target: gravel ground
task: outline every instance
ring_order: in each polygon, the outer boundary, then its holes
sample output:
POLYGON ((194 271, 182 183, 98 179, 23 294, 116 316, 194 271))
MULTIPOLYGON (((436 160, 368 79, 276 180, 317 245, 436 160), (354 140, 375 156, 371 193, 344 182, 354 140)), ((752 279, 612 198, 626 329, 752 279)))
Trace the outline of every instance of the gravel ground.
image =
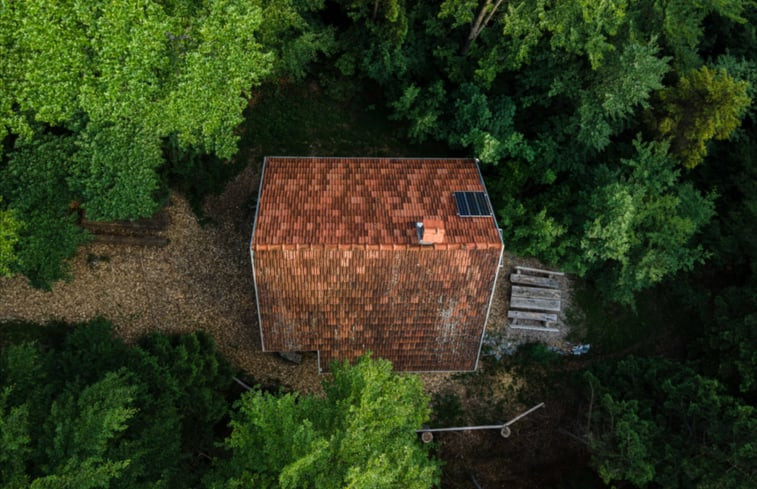
MULTIPOLYGON (((30 287, 24 278, 0 279, 0 319, 19 319, 41 322, 56 319, 71 322, 85 321, 100 316, 113 320, 116 334, 131 342, 149 332, 179 333, 203 330, 213 336, 223 354, 236 366, 262 384, 276 384, 305 393, 322 393, 314 352, 304 355, 302 364, 294 365, 273 354, 261 352, 248 247, 254 209, 252 205, 258 190, 259 164, 251 164, 232 181, 221 195, 208 197, 204 211, 212 223, 201 227, 185 199, 175 193, 167 210, 171 223, 164 235, 170 239, 170 245, 158 248, 93 243, 82 247, 71 263, 73 281, 56 283, 51 292, 43 292, 30 287)), ((509 294, 509 272, 515 264, 514 257, 506 256, 505 266, 500 273, 487 330, 508 341, 540 340, 559 347, 568 329, 561 320, 559 334, 508 331, 506 317, 509 294)), ((422 373, 421 377, 431 394, 452 382, 451 373, 422 373)), ((518 260, 518 265, 539 266, 534 260, 518 260)))

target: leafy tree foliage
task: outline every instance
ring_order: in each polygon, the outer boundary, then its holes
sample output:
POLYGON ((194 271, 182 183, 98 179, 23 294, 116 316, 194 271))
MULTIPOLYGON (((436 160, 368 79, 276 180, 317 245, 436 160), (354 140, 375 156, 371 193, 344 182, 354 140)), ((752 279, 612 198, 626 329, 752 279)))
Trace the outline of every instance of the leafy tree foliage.
MULTIPOLYGON (((14 94, 21 114, 33 115, 36 120, 77 131, 83 120, 102 128, 112 124, 139 124, 150 137, 162 137, 175 132, 185 145, 193 144, 227 158, 235 151, 232 130, 241 120, 241 110, 245 104, 244 94, 270 72, 273 58, 256 39, 256 33, 263 20, 261 3, 225 1, 199 4, 189 12, 180 9, 166 10, 160 3, 146 0, 128 6, 118 2, 91 2, 84 6, 72 3, 39 1, 17 4, 3 10, 4 15, 19 22, 15 25, 16 42, 11 52, 28 60, 14 72, 14 94)), ((127 152, 121 158, 130 161, 127 152)))
POLYGON ((232 423, 233 432, 225 444, 231 452, 231 458, 221 463, 211 487, 282 487, 286 488, 391 487, 426 488, 438 483, 439 467, 419 442, 415 432, 429 416, 428 398, 418 377, 394 375, 389 361, 364 357, 354 365, 332 365, 333 379, 324 383, 326 398, 302 397, 292 394, 276 396, 256 390, 246 393, 238 404, 238 413, 232 423))
POLYGON ((714 18, 735 32, 748 26, 749 2, 623 1, 480 0, 396 5, 397 26, 372 16, 368 4, 358 9, 346 1, 343 8, 351 22, 340 39, 337 65, 348 67, 341 73, 379 83, 395 118, 406 123, 409 137, 421 141, 432 137, 474 154, 491 167, 482 169, 496 204, 506 243, 516 253, 533 255, 597 281, 606 298, 631 303, 634 293, 688 268, 705 256, 691 240, 712 215, 712 199, 685 183, 689 175, 670 169, 671 156, 682 159, 687 169, 703 159, 708 139, 728 137, 740 123, 749 102, 747 83, 735 79, 729 71, 738 69, 735 63, 708 68, 701 50, 708 18, 714 18), (644 177, 641 169, 631 176, 636 160, 661 168, 644 177), (358 37, 367 28, 374 35, 358 37), (660 143, 639 143, 656 139, 660 143))
POLYGON ((154 198, 158 185, 156 170, 162 163, 162 155, 160 139, 141 128, 124 125, 109 125, 105 127, 94 127, 90 123, 77 140, 78 151, 74 154, 69 164, 71 168, 67 181, 74 195, 80 196, 86 207, 88 217, 95 219, 125 219, 136 216, 150 216, 156 209, 154 198), (140 164, 134 165, 137 160, 140 164))
POLYGON ((752 442, 757 425, 757 413, 754 408, 724 394, 718 382, 701 376, 683 365, 661 359, 632 357, 612 365, 606 365, 586 375, 599 401, 591 413, 592 430, 591 434, 592 462, 606 482, 627 480, 639 488, 651 483, 667 488, 716 487, 745 487, 743 483, 757 477, 757 449, 752 442))
MULTIPOLYGON (((17 259, 15 255, 14 248, 19 239, 18 234, 23 228, 23 224, 16 219, 14 210, 6 210, 1 207, 0 208, 0 276, 7 276, 11 275, 11 265, 15 264, 17 259)), ((2 206, 2 202, 0 199, 0 206, 2 206)))
POLYGON ((336 60, 336 66, 341 75, 354 75, 358 73, 368 73, 371 78, 388 82, 395 73, 403 73, 409 68, 408 57, 402 48, 408 32, 408 18, 404 0, 376 0, 372 3, 357 0, 344 0, 340 3, 346 15, 352 23, 337 32, 338 37, 335 47, 341 50, 336 60), (374 43, 370 38, 382 40, 374 43), (354 49, 344 49, 348 46, 354 46, 354 49))
MULTIPOLYGON (((172 15, 157 2, 146 0, 127 5, 117 2, 89 2, 86 6, 71 2, 40 2, 15 3, 3 9, 3 15, 11 22, 15 41, 10 47, 10 56, 26 60, 12 72, 11 81, 18 116, 65 128, 76 134, 80 152, 72 161, 75 185, 83 187, 83 206, 93 218, 132 218, 149 215, 156 207, 152 194, 157 184, 155 169, 162 162, 161 139, 175 133, 184 147, 193 146, 229 159, 235 151, 234 127, 239 124, 246 94, 270 72, 273 56, 265 51, 254 35, 263 21, 261 5, 248 2, 212 2, 193 10, 192 16, 172 15)), ((28 122, 21 135, 38 132, 28 122)))
MULTIPOLYGON (((331 31, 318 25, 311 13, 322 6, 322 2, 283 2, 268 0, 172 1, 142 0, 127 3, 105 0, 88 2, 35 0, 9 3, 0 9, 0 50, 3 75, 0 85, 0 141, 4 140, 10 166, 46 145, 60 198, 55 202, 28 203, 5 186, 0 196, 35 240, 20 238, 16 244, 18 266, 9 270, 27 274, 34 285, 46 285, 65 274, 61 259, 71 255, 78 240, 67 217, 57 226, 29 209, 46 209, 45 216, 59 219, 74 199, 91 219, 132 219, 151 215, 159 205, 162 183, 158 172, 164 164, 164 141, 169 140, 180 148, 174 155, 213 154, 219 163, 234 156, 239 136, 235 131, 253 87, 274 76, 304 76, 308 63, 334 43, 331 31), (43 264, 38 248, 55 249, 43 264), (52 238, 53 230, 64 235, 62 247, 52 238)), ((48 187, 48 181, 28 173, 25 186, 34 195, 48 187)))
POLYGON ((714 369, 719 378, 736 386, 735 390, 748 399, 753 401, 757 396, 757 351, 754 347, 757 343, 757 315, 753 306, 757 298, 757 284, 754 278, 754 271, 751 271, 752 277, 744 287, 729 287, 715 298, 714 318, 709 335, 705 338, 706 344, 705 349, 710 365, 717 365, 714 369))
POLYGON ((173 338, 159 335, 149 336, 136 347, 129 347, 111 337, 109 322, 98 320, 78 327, 58 345, 21 344, 7 346, 0 354, 0 435, 4 445, 0 453, 0 484, 4 487, 62 488, 67 487, 103 488, 108 487, 188 487, 198 483, 204 468, 197 458, 199 451, 213 451, 213 428, 225 416, 227 405, 222 393, 230 381, 229 368, 215 352, 212 342, 202 333, 173 338))
POLYGON ((732 143, 720 142, 712 144, 711 157, 721 165, 698 167, 696 171, 697 180, 715 186, 721 196, 717 202, 717 215, 704 231, 701 240, 714 251, 707 265, 686 277, 686 287, 681 292, 681 304, 674 307, 692 310, 700 319, 702 326, 697 332, 690 356, 709 375, 717 378, 728 387, 730 393, 741 396, 753 404, 757 399, 757 348, 757 334, 754 305, 757 298, 757 167, 757 142, 754 137, 755 118, 748 114, 746 123, 734 134, 732 143))
POLYGON ((741 123, 741 117, 751 101, 746 93, 748 82, 735 80, 723 69, 711 69, 704 66, 681 78, 675 88, 667 88, 659 92, 661 110, 665 112, 657 123, 657 129, 662 135, 671 137, 674 150, 680 157, 685 167, 691 168, 701 163, 706 155, 706 143, 711 139, 727 139, 741 123))
POLYGON ((593 188, 585 198, 588 208, 577 261, 574 266, 579 271, 594 269, 595 274, 617 302, 632 303, 634 293, 661 281, 665 277, 682 269, 691 270, 694 264, 703 260, 704 253, 701 247, 692 248, 687 246, 694 234, 714 213, 712 199, 701 196, 692 185, 678 182, 678 173, 667 153, 667 145, 655 143, 645 144, 638 139, 633 142, 637 153, 635 158, 621 161, 625 167, 611 169, 603 164, 594 171, 593 188), (596 273, 597 268, 603 269, 602 273, 596 273))
POLYGON ((75 151, 75 146, 71 138, 47 135, 35 139, 28 143, 19 140, 5 167, 0 169, 0 195, 5 197, 16 218, 17 242, 15 248, 15 260, 8 265, 11 272, 22 273, 28 277, 33 286, 48 288, 53 281, 67 277, 68 271, 64 259, 72 255, 86 237, 83 230, 75 225, 76 215, 70 212, 69 204, 73 199, 72 193, 68 190, 66 161, 75 151))
POLYGON ((317 17, 317 13, 324 8, 324 0, 262 0, 262 14, 264 21, 258 28, 260 43, 273 54, 272 76, 279 78, 292 78, 296 80, 302 80, 312 71, 310 63, 321 56, 331 54, 335 47, 335 33, 333 28, 328 27, 317 17))

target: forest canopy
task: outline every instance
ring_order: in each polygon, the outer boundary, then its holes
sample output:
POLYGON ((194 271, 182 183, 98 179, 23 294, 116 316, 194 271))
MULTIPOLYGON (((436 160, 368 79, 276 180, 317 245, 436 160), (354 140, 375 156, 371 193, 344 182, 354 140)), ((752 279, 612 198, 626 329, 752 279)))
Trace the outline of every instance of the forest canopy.
MULTIPOLYGON (((24 275, 33 286, 48 289, 68 274, 67 262, 89 238, 79 220, 133 220, 152 215, 175 189, 205 195, 214 185, 275 145, 257 144, 256 135, 301 137, 303 121, 291 116, 289 94, 325 94, 331 106, 317 106, 319 113, 355 104, 366 118, 378 118, 395 132, 374 136, 391 152, 397 139, 416 148, 435 147, 438 155, 477 157, 507 249, 570 273, 604 313, 603 330, 656 326, 650 349, 671 357, 617 358, 644 342, 621 345, 552 394, 559 403, 589 385, 593 396, 579 439, 592 459, 586 463, 606 482, 644 487, 738 487, 754 475, 754 434, 757 392, 757 6, 753 0, 432 0, 134 0, 30 0, 0 3, 0 278, 24 275), (639 303, 652 313, 646 318, 634 315, 639 303)), ((325 399, 255 390, 232 407, 227 398, 230 370, 205 335, 149 336, 132 349, 112 338, 108 322, 95 320, 51 344, 4 344, 0 361, 0 482, 8 487, 240 487, 252 481, 265 487, 343 486, 430 485, 439 480, 439 465, 407 433, 428 417, 427 400, 415 380, 393 375, 385 363, 368 361, 337 372, 325 399), (222 446, 215 430, 226 430, 231 424, 222 446)), ((335 136, 284 148, 333 148, 335 136)), ((330 118, 328 125, 350 137, 348 123, 330 118)))

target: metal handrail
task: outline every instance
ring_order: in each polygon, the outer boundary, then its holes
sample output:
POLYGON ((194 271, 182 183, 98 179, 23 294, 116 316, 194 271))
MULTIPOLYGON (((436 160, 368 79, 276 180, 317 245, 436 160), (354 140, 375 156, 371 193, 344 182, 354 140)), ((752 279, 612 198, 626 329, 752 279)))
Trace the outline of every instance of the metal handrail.
POLYGON ((432 433, 437 432, 464 431, 476 430, 497 429, 502 430, 502 436, 506 438, 510 435, 510 431, 508 427, 512 424, 545 405, 543 401, 537 405, 522 413, 505 423, 494 425, 483 425, 458 427, 436 428, 425 428, 414 431, 422 434, 429 433, 431 437, 424 437, 423 442, 430 442, 433 438, 432 433))

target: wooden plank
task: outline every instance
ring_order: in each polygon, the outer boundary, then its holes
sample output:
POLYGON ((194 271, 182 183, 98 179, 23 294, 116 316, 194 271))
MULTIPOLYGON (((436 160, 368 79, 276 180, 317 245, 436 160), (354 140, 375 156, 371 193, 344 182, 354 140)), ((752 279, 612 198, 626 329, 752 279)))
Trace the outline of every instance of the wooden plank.
POLYGON ((509 310, 508 313, 508 318, 515 319, 522 319, 539 321, 550 322, 557 322, 557 314, 547 313, 541 312, 525 311, 509 310))
POLYGON ((511 288, 511 294, 518 297, 540 299, 561 299, 561 291, 558 289, 513 285, 511 288))
POLYGON ((553 332, 559 332, 559 329, 555 328, 537 326, 515 325, 511 324, 509 328, 513 329, 530 330, 534 331, 553 332))
POLYGON ((548 299, 536 299, 517 297, 512 297, 510 303, 510 308, 524 309, 560 312, 560 300, 548 299))
POLYGON ((559 283, 555 279, 540 277, 531 276, 523 274, 514 273, 510 275, 511 282, 520 284, 531 285, 555 289, 559 288, 559 283))
POLYGON ((524 272, 539 273, 546 274, 550 276, 564 276, 564 273, 555 271, 540 269, 526 267, 520 266, 515 266, 516 270, 520 272, 524 272))
POLYGON ((534 287, 528 287, 513 285, 512 288, 512 295, 526 298, 559 299, 561 298, 560 290, 534 287))

